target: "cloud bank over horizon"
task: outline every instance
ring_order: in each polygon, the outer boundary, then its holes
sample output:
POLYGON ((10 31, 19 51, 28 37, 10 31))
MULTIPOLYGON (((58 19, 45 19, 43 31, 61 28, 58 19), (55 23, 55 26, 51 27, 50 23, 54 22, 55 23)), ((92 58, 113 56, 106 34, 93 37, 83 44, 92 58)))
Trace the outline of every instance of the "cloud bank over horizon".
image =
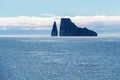
POLYGON ((72 16, 74 17, 66 16, 54 16, 51 14, 44 14, 47 15, 51 15, 51 17, 32 17, 26 16, 10 17, 0 17, 0 30, 16 29, 27 30, 51 30, 52 26, 54 21, 56 21, 58 25, 59 28, 60 24, 60 20, 62 17, 65 18, 71 18, 71 19, 77 26, 82 27, 88 27, 86 28, 91 29, 97 32, 99 33, 97 34, 104 35, 120 35, 120 16, 104 16, 106 15, 98 16, 72 16))

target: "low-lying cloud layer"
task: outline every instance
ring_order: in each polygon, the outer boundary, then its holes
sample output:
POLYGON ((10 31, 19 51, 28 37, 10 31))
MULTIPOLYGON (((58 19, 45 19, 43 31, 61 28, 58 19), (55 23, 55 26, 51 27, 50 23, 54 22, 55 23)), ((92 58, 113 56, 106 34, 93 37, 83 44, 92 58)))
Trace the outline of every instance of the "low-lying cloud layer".
MULTIPOLYGON (((0 30, 13 29, 19 29, 28 30, 32 29, 39 30, 50 30, 52 27, 54 21, 58 21, 57 22, 59 28, 60 20, 61 16, 47 17, 30 17, 24 16, 21 16, 17 17, 1 17, 0 20, 0 30)), ((75 17, 66 16, 64 17, 70 18, 71 18, 71 19, 77 26, 82 27, 86 27, 90 29, 94 30, 100 34, 100 35, 103 34, 101 35, 106 34, 112 34, 110 33, 117 35, 115 34, 120 34, 120 16, 106 16, 102 15, 104 16, 73 16, 75 17)))

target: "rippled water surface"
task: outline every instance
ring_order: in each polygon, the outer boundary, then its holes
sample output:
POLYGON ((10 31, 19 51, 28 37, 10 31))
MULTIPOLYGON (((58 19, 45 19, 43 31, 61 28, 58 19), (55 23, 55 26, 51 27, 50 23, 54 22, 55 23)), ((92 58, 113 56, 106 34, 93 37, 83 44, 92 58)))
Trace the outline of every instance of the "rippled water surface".
POLYGON ((120 38, 0 38, 0 80, 120 80, 120 38))

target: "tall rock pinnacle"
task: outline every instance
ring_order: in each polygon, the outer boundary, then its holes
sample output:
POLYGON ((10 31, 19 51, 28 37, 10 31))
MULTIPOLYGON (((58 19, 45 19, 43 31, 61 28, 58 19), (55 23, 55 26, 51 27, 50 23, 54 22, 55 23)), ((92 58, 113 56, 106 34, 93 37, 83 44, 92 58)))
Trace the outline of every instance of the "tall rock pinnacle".
POLYGON ((53 27, 51 32, 51 36, 58 36, 58 32, 56 22, 54 22, 53 27))

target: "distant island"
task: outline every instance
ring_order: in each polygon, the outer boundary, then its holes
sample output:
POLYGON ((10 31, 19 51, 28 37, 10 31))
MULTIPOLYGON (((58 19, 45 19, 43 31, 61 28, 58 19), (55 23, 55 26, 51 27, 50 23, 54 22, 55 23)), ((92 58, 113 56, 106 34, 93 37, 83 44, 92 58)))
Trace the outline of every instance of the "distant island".
MULTIPOLYGON (((60 28, 59 35, 60 36, 97 36, 97 33, 94 31, 90 30, 86 28, 80 28, 75 25, 70 19, 71 18, 61 18, 60 28)), ((56 22, 54 22, 53 27, 51 32, 51 36, 58 36, 58 32, 56 22)))

